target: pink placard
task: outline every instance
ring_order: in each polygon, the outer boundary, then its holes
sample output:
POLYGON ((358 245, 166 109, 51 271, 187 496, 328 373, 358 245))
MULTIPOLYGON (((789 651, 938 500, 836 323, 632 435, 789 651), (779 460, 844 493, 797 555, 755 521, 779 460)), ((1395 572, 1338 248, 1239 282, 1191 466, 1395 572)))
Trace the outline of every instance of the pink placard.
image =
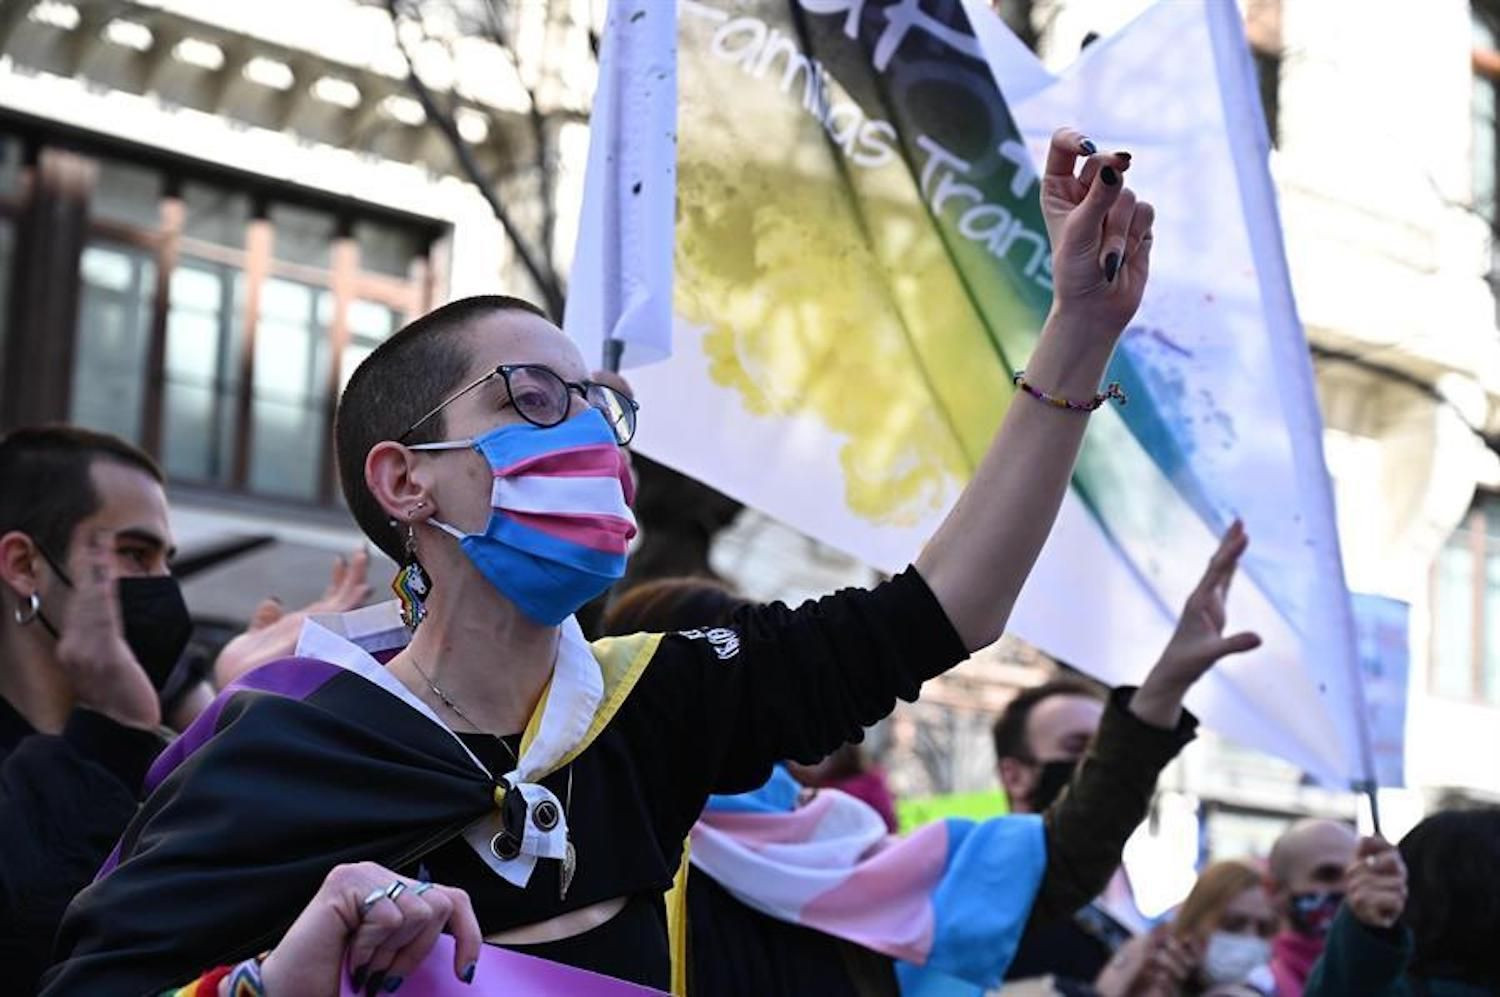
MULTIPOLYGON (((665 992, 488 945, 483 946, 473 984, 468 986, 456 978, 454 970, 454 944, 451 936, 441 935, 432 950, 418 968, 406 978, 400 990, 402 997, 486 997, 492 995, 510 997, 555 997, 563 994, 575 997, 661 997, 665 992)), ((360 997, 345 972, 341 974, 341 997, 360 997)))

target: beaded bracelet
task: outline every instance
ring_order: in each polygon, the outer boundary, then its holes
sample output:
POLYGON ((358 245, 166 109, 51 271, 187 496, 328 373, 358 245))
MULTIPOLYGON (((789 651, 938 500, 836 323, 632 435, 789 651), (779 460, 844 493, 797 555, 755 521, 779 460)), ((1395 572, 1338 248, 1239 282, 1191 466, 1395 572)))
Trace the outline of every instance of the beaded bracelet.
POLYGON ((1108 400, 1114 399, 1122 406, 1128 403, 1127 397, 1119 382, 1111 382, 1103 391, 1087 402, 1079 402, 1050 394, 1035 387, 1025 379, 1024 371, 1016 371, 1013 376, 1013 384, 1032 397, 1053 407, 1075 411, 1092 412, 1098 409, 1108 400))

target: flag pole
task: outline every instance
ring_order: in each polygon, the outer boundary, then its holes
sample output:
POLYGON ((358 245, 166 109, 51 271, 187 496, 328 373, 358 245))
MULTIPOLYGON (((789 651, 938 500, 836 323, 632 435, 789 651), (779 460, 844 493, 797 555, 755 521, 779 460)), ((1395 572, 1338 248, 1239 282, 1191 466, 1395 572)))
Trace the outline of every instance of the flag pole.
POLYGON ((1361 785, 1369 802, 1374 836, 1384 837, 1382 827, 1378 798, 1378 786, 1375 780, 1371 778, 1364 781, 1361 785))
POLYGON ((624 342, 609 336, 603 342, 603 359, 604 370, 613 373, 619 373, 624 346, 624 342))

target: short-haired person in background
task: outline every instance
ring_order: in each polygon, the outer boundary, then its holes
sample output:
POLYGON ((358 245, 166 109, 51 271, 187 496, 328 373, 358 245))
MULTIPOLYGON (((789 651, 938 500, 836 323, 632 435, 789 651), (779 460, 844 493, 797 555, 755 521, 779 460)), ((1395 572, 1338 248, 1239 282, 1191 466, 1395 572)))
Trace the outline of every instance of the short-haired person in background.
POLYGON ((1467 811, 1445 811, 1427 817, 1402 840, 1398 849, 1378 839, 1363 840, 1345 878, 1347 895, 1329 933, 1326 946, 1307 983, 1305 997, 1493 997, 1500 992, 1500 808, 1490 806, 1467 811))
POLYGON ((1268 861, 1273 895, 1283 920, 1283 928, 1274 939, 1272 966, 1279 997, 1300 997, 1310 971, 1323 951, 1329 929, 1344 898, 1345 874, 1354 858, 1359 838, 1349 825, 1326 819, 1307 819, 1296 822, 1276 841, 1268 861))
MULTIPOLYGON (((1106 697, 1099 686, 1080 678, 1064 676, 1022 691, 1008 703, 992 729, 998 775, 1013 814, 1044 813, 1068 785, 1098 729, 1105 711, 1106 697)), ((1030 924, 1007 974, 1007 979, 1017 981, 1051 977, 1062 986, 1083 986, 1097 977, 1116 950, 1146 925, 1137 912, 1123 868, 1111 876, 1105 897, 1093 898, 1070 916, 1030 924)))
POLYGON ((163 717, 159 694, 188 640, 192 623, 167 563, 173 547, 161 472, 147 455, 118 438, 81 429, 58 426, 16 429, 0 440, 0 958, 9 992, 31 993, 49 960, 56 928, 70 899, 91 880, 135 812, 147 768, 165 744, 158 732, 163 717))

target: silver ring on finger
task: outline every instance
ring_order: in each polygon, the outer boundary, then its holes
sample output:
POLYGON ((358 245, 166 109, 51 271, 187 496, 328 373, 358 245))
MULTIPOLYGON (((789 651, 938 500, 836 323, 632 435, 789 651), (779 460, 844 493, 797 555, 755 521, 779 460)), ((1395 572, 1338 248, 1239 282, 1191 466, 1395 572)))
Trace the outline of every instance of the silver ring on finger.
POLYGON ((365 917, 369 912, 377 903, 386 898, 387 888, 378 888, 367 895, 361 900, 359 907, 359 913, 361 918, 365 917))
POLYGON ((403 892, 408 888, 404 882, 397 880, 390 884, 384 892, 385 897, 395 902, 403 892))
POLYGON ((420 897, 434 888, 435 884, 428 882, 421 882, 412 889, 413 896, 420 897))

